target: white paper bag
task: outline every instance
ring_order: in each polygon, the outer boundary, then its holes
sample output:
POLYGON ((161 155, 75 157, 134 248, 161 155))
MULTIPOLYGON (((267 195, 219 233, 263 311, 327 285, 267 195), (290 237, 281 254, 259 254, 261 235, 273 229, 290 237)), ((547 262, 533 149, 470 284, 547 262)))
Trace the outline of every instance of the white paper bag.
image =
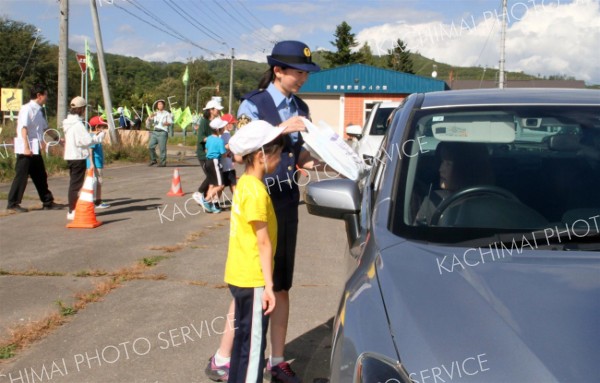
POLYGON ((360 179, 365 172, 367 168, 364 162, 350 146, 344 141, 343 137, 338 134, 328 125, 324 121, 320 121, 318 126, 308 120, 303 118, 307 131, 302 133, 305 143, 312 154, 325 162, 329 166, 344 176, 355 181, 360 179))

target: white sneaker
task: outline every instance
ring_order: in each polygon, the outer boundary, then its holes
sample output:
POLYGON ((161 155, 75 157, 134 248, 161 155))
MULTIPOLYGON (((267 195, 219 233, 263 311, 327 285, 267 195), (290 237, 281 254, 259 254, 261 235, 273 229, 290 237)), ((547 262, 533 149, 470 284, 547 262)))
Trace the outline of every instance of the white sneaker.
POLYGON ((112 205, 110 205, 106 203, 101 203, 97 205, 95 205, 95 208, 100 209, 105 209, 110 207, 112 205))
POLYGON ((67 216, 67 220, 74 220, 75 216, 75 211, 71 211, 73 212, 68 212, 67 216))
POLYGON ((196 202, 200 205, 204 205, 204 199, 201 193, 199 192, 194 192, 192 196, 195 202, 196 202))

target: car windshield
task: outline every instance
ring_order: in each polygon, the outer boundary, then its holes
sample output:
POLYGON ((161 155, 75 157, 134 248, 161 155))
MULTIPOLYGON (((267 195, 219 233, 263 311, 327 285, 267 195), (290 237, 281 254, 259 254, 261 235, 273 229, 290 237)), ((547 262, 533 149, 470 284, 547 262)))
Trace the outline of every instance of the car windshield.
POLYGON ((598 222, 600 215, 600 108, 581 106, 500 106, 502 107, 426 109, 415 112, 405 143, 391 146, 404 156, 401 167, 392 227, 397 234, 440 243, 453 243, 508 233, 551 233, 558 241, 563 237, 589 238, 598 235, 598 222))

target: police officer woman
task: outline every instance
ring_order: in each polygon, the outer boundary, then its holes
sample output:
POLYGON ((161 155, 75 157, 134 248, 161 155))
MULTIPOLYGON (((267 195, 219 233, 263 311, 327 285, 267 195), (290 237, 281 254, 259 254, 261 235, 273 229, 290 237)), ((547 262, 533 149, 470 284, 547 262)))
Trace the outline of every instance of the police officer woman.
MULTIPOLYGON (((296 167, 312 168, 318 162, 310 156, 309 152, 302 148, 304 142, 299 132, 306 130, 301 117, 309 118, 309 107, 296 94, 307 79, 309 72, 316 72, 320 70, 319 66, 312 62, 312 55, 308 45, 297 41, 281 41, 275 45, 267 60, 270 67, 259 83, 260 88, 245 95, 238 111, 238 119, 265 120, 275 126, 285 126, 284 135, 285 145, 281 155, 281 160, 275 172, 265 176, 264 180, 273 203, 277 219, 278 231, 273 278, 275 295, 277 304, 271 315, 271 355, 267 367, 272 376, 274 382, 301 382, 284 359, 284 349, 288 324, 289 310, 289 291, 292 286, 298 225, 298 210, 300 193, 298 188, 296 167)), ((233 341, 233 329, 226 328, 219 350, 210 360, 206 370, 207 375, 214 379, 223 379, 224 373, 228 371, 228 363, 233 341)))

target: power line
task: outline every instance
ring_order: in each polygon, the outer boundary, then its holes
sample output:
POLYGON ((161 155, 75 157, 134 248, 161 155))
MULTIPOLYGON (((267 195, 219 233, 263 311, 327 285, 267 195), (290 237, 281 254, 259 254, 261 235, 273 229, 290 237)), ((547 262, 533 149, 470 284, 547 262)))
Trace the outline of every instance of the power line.
POLYGON ((40 35, 40 29, 37 29, 36 31, 36 35, 34 40, 30 51, 24 66, 23 67, 22 72, 17 83, 16 87, 18 88, 20 83, 22 79, 34 49, 37 41, 40 35))
MULTIPOLYGON (((255 32, 251 28, 247 26, 230 13, 221 4, 220 5, 218 0, 214 0, 213 3, 229 16, 233 20, 238 24, 246 28, 252 33, 254 33, 255 32)), ((258 35, 256 36, 270 43, 271 41, 263 36, 258 35)))
MULTIPOLYGON (((259 45, 261 36, 256 36, 243 44, 240 39, 240 34, 246 34, 245 27, 244 29, 245 23, 237 18, 233 15, 225 10, 221 6, 221 10, 229 16, 230 22, 225 29, 223 27, 223 23, 216 24, 214 28, 221 28, 221 35, 227 34, 227 39, 223 38, 222 44, 230 46, 237 46, 244 45, 253 47, 256 51, 264 51, 264 49, 259 45)), ((193 8, 202 14, 215 14, 220 13, 220 10, 209 8, 209 2, 204 2, 202 9, 197 3, 192 0, 189 0, 183 4, 188 7, 193 8)), ((207 24, 216 21, 223 18, 211 17, 205 17, 207 24)), ((271 42, 267 40, 270 46, 271 42)), ((262 40, 265 40, 263 36, 262 40)))
POLYGON ((149 21, 145 20, 139 16, 114 2, 113 5, 132 16, 146 24, 151 26, 156 29, 162 32, 167 34, 176 39, 187 43, 209 53, 213 55, 217 55, 217 53, 198 44, 194 42, 180 33, 160 19, 160 18, 153 14, 143 6, 134 0, 125 0, 136 8, 158 23, 162 28, 149 21))
POLYGON ((488 43, 493 31, 494 31, 496 25, 497 19, 495 18, 494 17, 492 25, 489 32, 485 42, 481 50, 477 59, 476 63, 479 63, 482 55, 487 46, 488 43))
MULTIPOLYGON (((206 8, 200 8, 197 3, 192 0, 188 2, 184 3, 187 8, 194 8, 201 15, 209 13, 206 8)), ((215 24, 211 27, 208 23, 202 24, 202 26, 208 30, 217 29, 221 29, 221 32, 225 32, 232 33, 230 28, 222 28, 223 24, 215 24)), ((220 44, 224 45, 228 45, 225 38, 220 35, 216 35, 221 40, 215 40, 220 44)), ((216 19, 212 17, 205 17, 206 21, 211 22, 216 19)), ((228 53, 222 53, 217 54, 221 56, 226 56, 228 53)))
MULTIPOLYGON (((261 28, 254 28, 253 26, 249 26, 239 21, 236 17, 232 15, 215 0, 214 2, 225 12, 236 21, 241 25, 246 27, 252 34, 256 33, 258 37, 269 43, 274 43, 270 37, 262 32, 261 28)), ((228 0, 226 0, 227 4, 229 5, 231 9, 235 10, 240 16, 243 20, 248 19, 238 11, 236 7, 231 4, 228 0)), ((264 28, 268 30, 265 26, 264 28)))
MULTIPOLYGON (((233 14, 220 4, 215 1, 220 10, 202 9, 193 1, 183 4, 174 0, 162 0, 165 4, 180 17, 199 31, 204 35, 216 42, 228 46, 233 46, 238 45, 231 42, 235 39, 238 44, 241 44, 240 37, 230 28, 222 28, 222 32, 226 32, 232 36, 229 40, 230 44, 227 43, 225 38, 220 34, 211 31, 214 30, 220 30, 216 27, 210 28, 207 23, 201 23, 194 18, 190 5, 201 12, 201 14, 212 13, 217 14, 223 12, 229 17, 230 21, 229 25, 241 30, 242 35, 246 33, 243 29, 248 29, 252 38, 243 44, 249 45, 259 52, 265 52, 262 41, 267 43, 271 46, 275 43, 265 35, 260 33, 262 31, 253 29, 246 20, 240 21, 239 17, 233 14)), ((178 40, 200 49, 216 57, 226 57, 228 53, 221 53, 204 47, 195 42, 181 33, 171 26, 173 23, 165 22, 165 15, 151 11, 147 3, 137 0, 124 0, 136 9, 134 10, 126 6, 122 6, 113 1, 114 6, 143 23, 178 40)), ((207 21, 212 22, 224 18, 214 17, 206 17, 207 21)), ((230 2, 226 0, 227 4, 231 6, 230 2)), ((236 10, 237 14, 242 14, 236 10)), ((254 18, 253 14, 249 14, 254 18)))
POLYGON ((115 3, 112 4, 117 8, 120 9, 125 12, 146 24, 160 31, 169 35, 178 40, 180 40, 184 41, 181 37, 176 35, 153 24, 143 19, 137 15, 122 7, 115 3))
MULTIPOLYGON (((244 2, 238 1, 238 4, 240 4, 252 18, 258 22, 259 24, 260 25, 267 30, 269 30, 270 29, 266 26, 242 3, 244 2)), ((269 41, 270 43, 274 44, 277 42, 270 40, 269 41)))
POLYGON ((219 43, 222 43, 223 38, 215 33, 211 31, 203 25, 186 15, 184 10, 179 7, 173 0, 164 0, 167 5, 187 21, 194 27, 202 33, 219 43), (214 36, 210 36, 211 33, 214 36))

